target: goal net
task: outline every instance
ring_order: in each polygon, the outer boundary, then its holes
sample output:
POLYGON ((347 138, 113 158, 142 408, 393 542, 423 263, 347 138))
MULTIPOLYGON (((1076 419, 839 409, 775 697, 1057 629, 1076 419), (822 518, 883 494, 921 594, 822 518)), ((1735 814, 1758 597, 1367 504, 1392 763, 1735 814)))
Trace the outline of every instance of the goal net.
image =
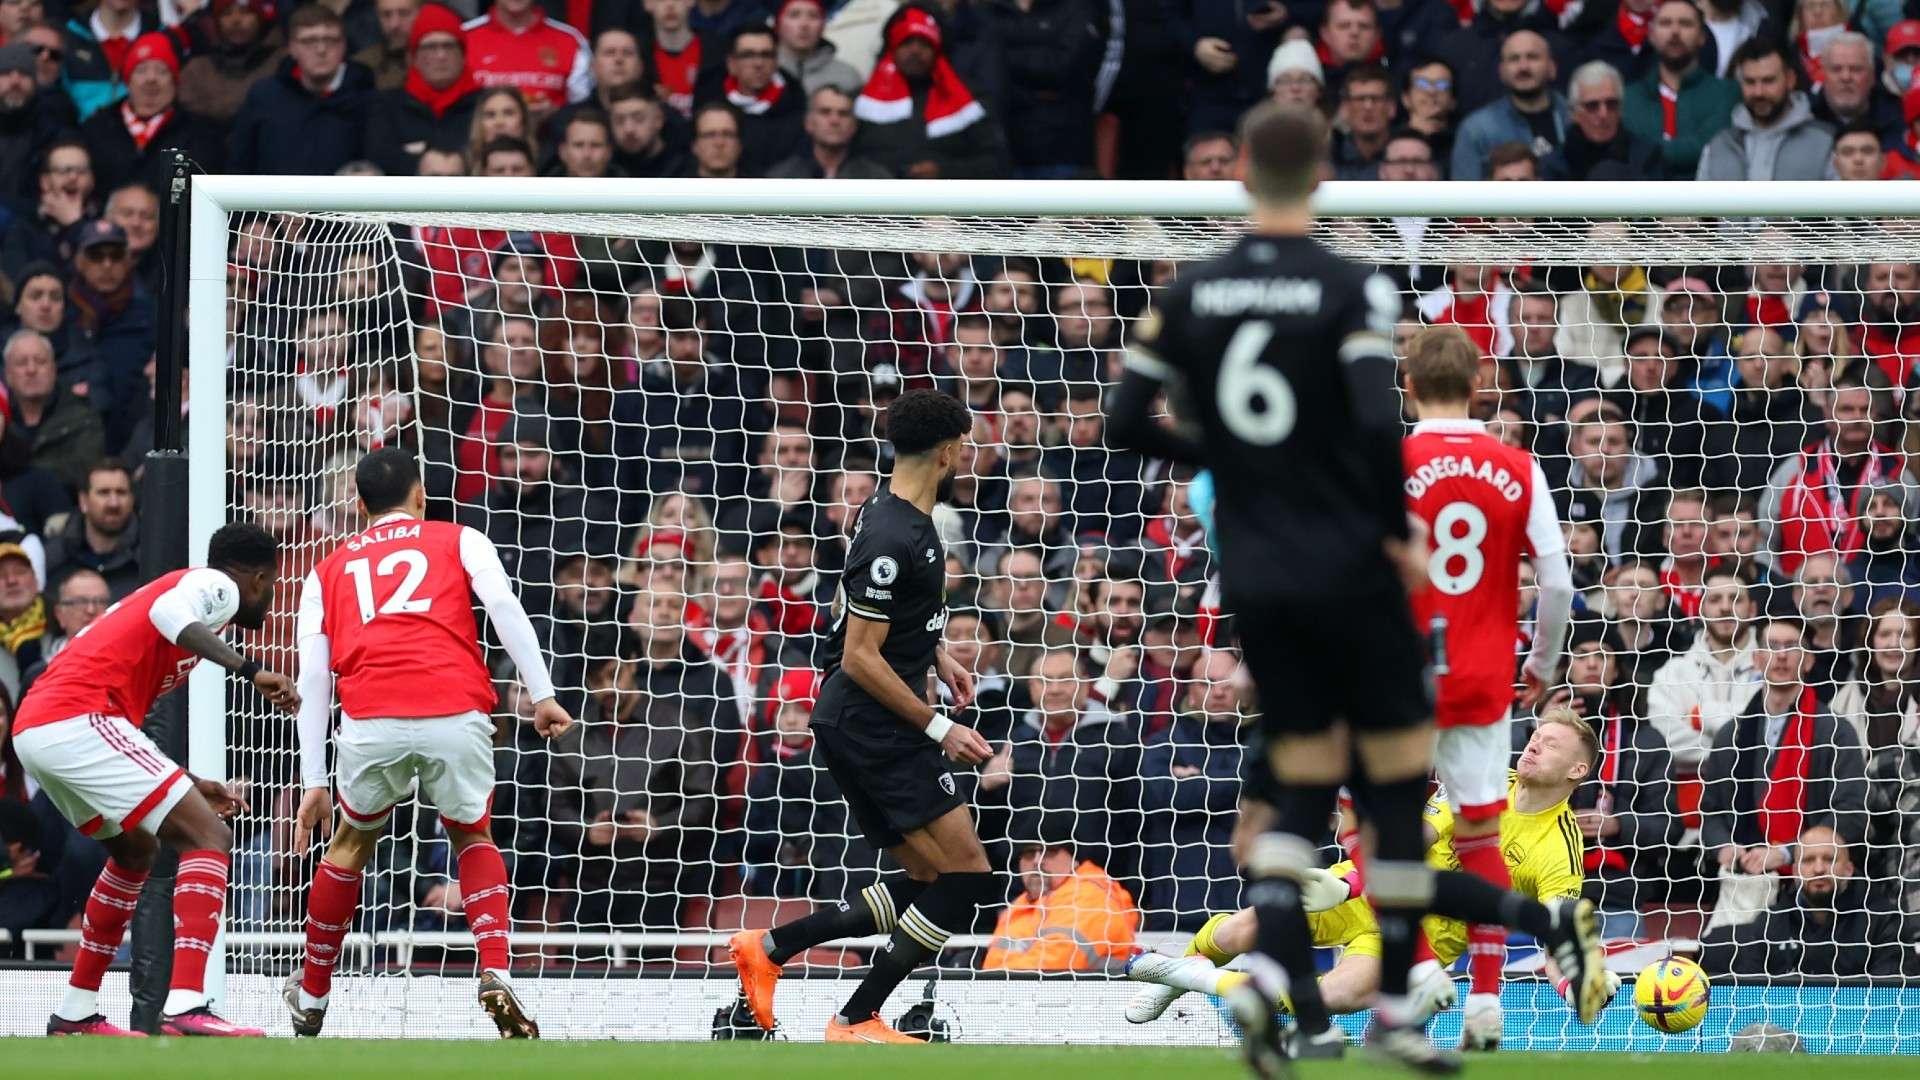
MULTIPOLYGON (((1134 946, 1172 949, 1243 895, 1229 851, 1246 743, 1230 638, 1187 474, 1106 447, 1100 409, 1128 339, 1181 268, 1236 242, 1236 192, 1163 186, 978 187, 967 204, 890 187, 864 212, 833 183, 760 188, 767 201, 669 213, 687 189, 653 185, 585 207, 573 186, 483 212, 419 209, 427 181, 339 187, 319 211, 295 213, 224 186, 225 346, 196 335, 194 425, 224 425, 225 475, 196 458, 196 497, 269 524, 288 547, 265 659, 290 669, 296 582, 358 520, 350 467, 364 449, 399 444, 419 453, 434 514, 472 523, 498 544, 547 648, 563 702, 583 723, 553 745, 531 733, 527 698, 501 666, 493 830, 513 874, 514 961, 550 1034, 702 1039, 733 995, 725 937, 847 897, 880 872, 812 749, 804 724, 855 510, 889 470, 884 406, 904 389, 939 386, 969 401, 977 418, 951 506, 935 514, 947 550, 948 648, 974 671, 980 701, 966 715, 999 752, 983 769, 957 771, 1006 894, 888 1004, 890 1020, 926 996, 965 1040, 1223 1042, 1232 1027, 1198 994, 1143 1028, 1119 1015, 1135 986, 1114 977, 1134 946)), ((1597 1029, 1581 1028, 1545 981, 1530 941, 1509 947, 1509 1048, 1718 1049, 1751 1023, 1775 1023, 1821 1051, 1920 1051, 1920 960, 1920 647, 1909 385, 1920 348, 1920 229, 1910 217, 1848 215, 1841 201, 1757 218, 1714 218, 1711 199, 1589 216, 1480 188, 1478 209, 1435 187, 1430 210, 1400 191, 1377 212, 1350 186, 1330 191, 1321 239, 1386 271, 1404 290, 1403 336, 1424 322, 1460 325, 1487 356, 1476 412, 1502 440, 1538 454, 1558 498, 1580 593, 1568 660, 1551 693, 1589 719, 1602 744, 1595 776, 1575 793, 1586 894, 1600 903, 1623 975, 1671 952, 1702 954, 1717 975, 1714 1010, 1696 1033, 1664 1037, 1637 1022, 1625 991, 1597 1029), (1768 672, 1807 685, 1789 700, 1763 694, 1768 672)), ((467 999, 474 964, 443 829, 429 806, 403 806, 382 840, 342 962, 330 1034, 481 1034, 467 999)), ((293 850, 294 726, 236 687, 225 696, 227 770, 252 782, 254 811, 240 821, 225 966, 233 1018, 279 1028, 277 982, 295 963, 312 852, 293 850)), ((812 950, 780 992, 792 1037, 813 1039, 864 963, 871 941, 812 950)), ((1436 1038, 1457 1038, 1458 1009, 1436 1021, 1436 1038)))

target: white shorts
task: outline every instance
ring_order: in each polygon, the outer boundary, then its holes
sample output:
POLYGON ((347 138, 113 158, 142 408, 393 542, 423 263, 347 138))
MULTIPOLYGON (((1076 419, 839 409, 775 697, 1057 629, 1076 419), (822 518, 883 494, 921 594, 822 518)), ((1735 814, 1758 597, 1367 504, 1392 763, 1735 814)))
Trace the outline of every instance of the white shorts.
POLYGON ((1471 821, 1480 821, 1497 816, 1506 805, 1512 736, 1510 722, 1504 719, 1488 725, 1439 728, 1435 758, 1437 774, 1446 791, 1449 804, 1456 816, 1471 821))
POLYGON ((101 840, 139 829, 152 835, 193 787, 183 768, 162 753, 143 732, 123 717, 87 714, 17 732, 13 742, 23 766, 48 794, 54 805, 82 834, 101 840))
POLYGON ((493 746, 494 724, 490 717, 476 710, 445 717, 353 719, 343 716, 336 739, 337 800, 346 819, 355 827, 369 832, 383 828, 394 806, 413 792, 415 782, 448 824, 476 831, 487 822, 495 781, 493 746))

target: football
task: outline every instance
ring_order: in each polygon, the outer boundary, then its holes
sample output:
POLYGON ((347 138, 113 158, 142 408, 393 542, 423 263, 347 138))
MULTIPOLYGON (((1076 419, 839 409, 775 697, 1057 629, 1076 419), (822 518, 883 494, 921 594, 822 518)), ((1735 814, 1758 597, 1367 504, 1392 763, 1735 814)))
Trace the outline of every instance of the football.
POLYGON ((1691 960, 1670 956, 1645 968, 1637 977, 1634 989, 1635 1006, 1641 1019, 1656 1030, 1670 1034, 1691 1030, 1704 1019, 1709 1005, 1709 980, 1703 970, 1691 960))

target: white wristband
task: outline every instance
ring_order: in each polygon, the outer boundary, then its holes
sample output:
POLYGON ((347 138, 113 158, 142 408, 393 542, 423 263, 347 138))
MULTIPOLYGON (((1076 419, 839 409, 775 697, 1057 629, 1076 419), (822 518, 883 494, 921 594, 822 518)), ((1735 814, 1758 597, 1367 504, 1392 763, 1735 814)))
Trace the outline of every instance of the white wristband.
POLYGON ((953 721, 944 714, 936 711, 925 727, 924 731, 928 738, 937 743, 941 742, 954 725, 953 721))

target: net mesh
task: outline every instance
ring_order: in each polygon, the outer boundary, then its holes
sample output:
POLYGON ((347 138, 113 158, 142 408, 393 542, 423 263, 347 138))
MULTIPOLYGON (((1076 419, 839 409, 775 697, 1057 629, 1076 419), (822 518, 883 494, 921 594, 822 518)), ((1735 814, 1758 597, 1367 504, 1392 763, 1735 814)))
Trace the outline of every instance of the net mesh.
MULTIPOLYGON (((935 516, 947 546, 948 646, 978 680, 973 722, 998 752, 980 772, 958 774, 1011 905, 987 906, 939 960, 946 981, 1041 968, 1106 981, 1136 944, 1171 948, 1241 897, 1230 849, 1246 741, 1212 563, 1183 472, 1105 448, 1100 409, 1129 335, 1183 263, 1223 251, 1242 229, 1228 220, 528 214, 233 215, 229 229, 228 503, 277 531, 288 551, 262 660, 292 671, 298 581, 338 540, 360 528, 350 467, 365 449, 400 444, 420 454, 434 514, 473 524, 496 542, 547 649, 562 702, 583 722, 552 746, 530 731, 531 705, 501 663, 493 829, 514 880, 515 964, 550 975, 664 975, 717 1008, 729 1001, 724 935, 835 902, 876 879, 879 865, 816 759, 804 723, 855 510, 889 467, 881 414, 901 389, 937 385, 970 402, 977 418, 952 505, 935 516), (1017 849, 1065 830, 1075 854, 1023 868, 1017 849)), ((1859 947, 1806 951, 1801 975, 1920 975, 1920 709, 1917 705, 1913 476, 1906 471, 1920 224, 1910 220, 1689 221, 1340 219, 1319 226, 1337 250, 1383 267, 1404 289, 1406 335, 1423 322, 1461 325, 1489 357, 1476 414, 1541 459, 1563 513, 1579 590, 1573 649, 1552 690, 1598 726, 1606 752, 1573 801, 1586 825, 1586 892, 1602 904, 1621 970, 1725 939, 1719 962, 1765 976, 1802 878, 1836 880, 1859 947), (1806 618, 1816 709, 1775 736, 1750 709, 1767 660, 1755 634, 1768 613, 1806 618), (1818 867, 1795 827, 1754 832, 1765 820, 1838 825, 1851 855, 1818 867), (1805 747, 1787 758, 1713 758, 1737 737, 1805 747)), ((238 828, 228 970, 250 987, 295 962, 311 859, 289 835, 298 777, 292 724, 235 690, 228 719, 232 774, 252 780, 256 810, 238 828)), ((405 805, 383 837, 340 970, 346 979, 472 972, 445 832, 431 809, 405 805)), ((1626 1025, 1576 1038, 1571 1014, 1545 993, 1509 1006, 1531 1045, 1629 1045, 1626 1025)), ((1795 1009, 1790 1027, 1837 1038, 1853 1013, 1795 1009)), ((1920 1002, 1900 991, 1893 1047, 1920 1047, 1920 1002)), ((835 946, 802 958, 828 972, 864 964, 864 948, 835 946)), ((975 1030, 1025 1038, 1040 1021, 997 1013, 975 1030)), ((570 982, 543 1000, 593 1013, 591 984, 570 982)), ((1107 992, 1082 1037, 1101 1038, 1125 994, 1107 992)), ((1539 966, 1518 940, 1511 961, 1539 966)))

